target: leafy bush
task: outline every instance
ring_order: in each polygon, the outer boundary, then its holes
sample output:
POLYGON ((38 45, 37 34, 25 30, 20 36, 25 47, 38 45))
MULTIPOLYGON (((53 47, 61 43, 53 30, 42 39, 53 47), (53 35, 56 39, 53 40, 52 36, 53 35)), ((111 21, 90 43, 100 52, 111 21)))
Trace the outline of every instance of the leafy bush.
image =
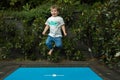
MULTIPOLYGON (((115 61, 118 63, 119 62, 117 58, 114 58, 115 53, 120 52, 120 44, 119 46, 120 40, 120 36, 119 31, 120 33, 120 26, 119 28, 120 22, 120 10, 119 12, 120 5, 120 1, 118 0, 111 0, 103 4, 99 3, 101 2, 96 2, 95 4, 91 5, 85 5, 87 4, 78 5, 81 3, 78 1, 74 2, 76 3, 71 2, 75 0, 59 0, 61 1, 56 1, 54 2, 61 6, 61 11, 60 15, 62 15, 65 21, 68 34, 68 35, 65 39, 63 36, 63 40, 65 57, 66 58, 70 60, 83 60, 84 56, 83 50, 90 52, 92 52, 92 56, 97 57, 101 57, 103 54, 105 57, 101 59, 106 63, 111 63, 115 61), (65 3, 63 5, 62 1, 63 2, 65 3)), ((2 43, 0 46, 0 55, 1 53, 0 59, 7 58, 12 57, 10 56, 14 54, 18 54, 21 55, 17 57, 23 56, 20 58, 36 60, 37 59, 47 59, 47 48, 45 45, 46 36, 42 36, 41 34, 44 28, 44 24, 47 18, 50 16, 49 9, 50 6, 54 1, 52 3, 48 3, 45 5, 41 5, 35 8, 30 8, 29 4, 24 5, 23 7, 23 11, 9 12, 10 14, 3 12, 0 15, 1 22, 0 23, 0 34, 1 38, 0 43, 2 43), (10 17, 9 19, 5 17, 10 17)), ((53 56, 51 60, 53 61, 59 59, 59 58, 56 51, 56 55, 53 56)))

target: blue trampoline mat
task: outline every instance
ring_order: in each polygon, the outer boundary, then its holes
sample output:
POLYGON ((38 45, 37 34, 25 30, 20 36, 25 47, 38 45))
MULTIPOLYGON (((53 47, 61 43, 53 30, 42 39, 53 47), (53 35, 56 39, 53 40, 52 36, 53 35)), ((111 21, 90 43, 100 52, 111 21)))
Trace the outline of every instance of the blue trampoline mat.
POLYGON ((33 68, 35 67, 29 68, 21 68, 23 67, 19 68, 5 78, 3 79, 6 80, 104 80, 94 72, 91 68, 87 67, 39 67, 35 68, 37 67, 33 68))

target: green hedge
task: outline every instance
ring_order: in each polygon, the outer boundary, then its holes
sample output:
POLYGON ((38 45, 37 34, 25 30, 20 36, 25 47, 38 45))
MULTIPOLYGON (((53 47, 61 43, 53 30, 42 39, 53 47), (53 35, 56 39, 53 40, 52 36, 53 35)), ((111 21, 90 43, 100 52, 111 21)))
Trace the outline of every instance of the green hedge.
MULTIPOLYGON (((58 3, 61 7, 61 11, 60 15, 62 15, 65 21, 68 34, 67 38, 63 37, 64 51, 65 55, 63 54, 65 58, 72 60, 84 60, 84 56, 86 50, 87 53, 91 53, 92 57, 99 57, 102 55, 106 56, 105 57, 101 59, 107 63, 110 63, 114 61, 117 61, 117 58, 114 58, 114 55, 118 52, 120 52, 120 33, 119 35, 120 29, 120 13, 119 9, 120 7, 120 2, 119 0, 113 1, 115 0, 110 0, 110 1, 103 4, 102 4, 98 2, 92 5, 88 5, 84 4, 79 6, 79 2, 74 4, 72 4, 69 2, 67 2, 63 4, 58 3)), ((24 6, 24 10, 19 12, 18 11, 14 12, 9 12, 9 14, 6 12, 2 12, 1 10, 0 17, 0 37, 1 35, 0 44, 0 59, 3 59, 16 58, 15 56, 17 55, 17 58, 23 59, 30 59, 34 60, 39 59, 47 59, 47 48, 45 45, 45 41, 47 37, 48 36, 42 36, 41 34, 43 30, 45 25, 44 24, 46 20, 50 15, 49 8, 51 4, 52 3, 47 3, 46 5, 42 5, 38 7, 31 9, 29 9, 29 5, 24 6)), ((58 61, 56 60, 60 57, 55 56, 50 59, 53 61, 58 61)))

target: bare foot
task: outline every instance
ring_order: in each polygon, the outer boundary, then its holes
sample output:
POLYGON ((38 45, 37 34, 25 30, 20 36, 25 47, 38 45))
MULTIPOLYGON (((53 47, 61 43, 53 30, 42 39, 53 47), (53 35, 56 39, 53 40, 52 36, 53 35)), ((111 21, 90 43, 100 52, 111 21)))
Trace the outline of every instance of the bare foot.
POLYGON ((49 53, 48 51, 48 55, 51 55, 53 51, 53 49, 50 49, 49 53))

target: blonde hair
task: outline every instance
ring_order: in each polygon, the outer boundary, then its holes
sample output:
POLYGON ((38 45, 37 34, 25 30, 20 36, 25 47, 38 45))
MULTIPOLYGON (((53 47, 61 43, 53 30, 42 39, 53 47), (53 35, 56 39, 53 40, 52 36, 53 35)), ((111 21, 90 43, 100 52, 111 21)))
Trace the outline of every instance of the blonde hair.
POLYGON ((50 11, 52 9, 57 9, 57 11, 61 11, 60 10, 59 6, 55 5, 53 5, 50 7, 50 11))

